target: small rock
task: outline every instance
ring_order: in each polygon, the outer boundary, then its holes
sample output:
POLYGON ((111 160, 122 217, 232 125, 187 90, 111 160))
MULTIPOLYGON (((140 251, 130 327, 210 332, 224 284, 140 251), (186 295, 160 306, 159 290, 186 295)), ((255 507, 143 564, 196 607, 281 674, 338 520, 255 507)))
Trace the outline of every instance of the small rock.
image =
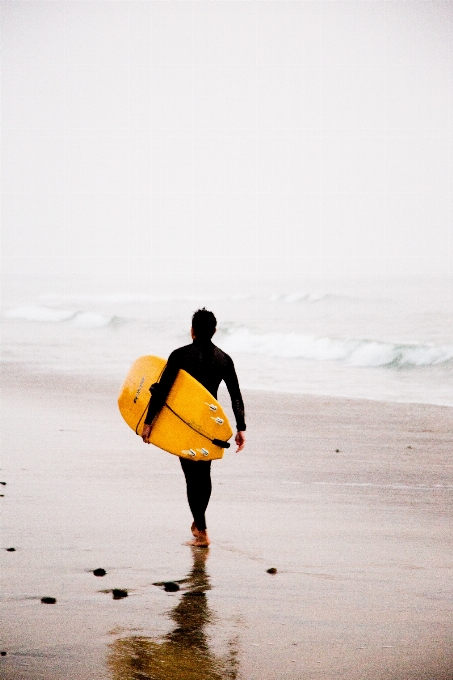
POLYGON ((53 597, 42 597, 41 600, 42 603, 49 604, 55 604, 57 600, 53 597))
POLYGON ((274 567, 267 569, 267 573, 271 574, 275 574, 277 573, 277 569, 274 567))
POLYGON ((6 551, 11 552, 13 552, 17 550, 13 547, 9 547, 11 548, 6 548, 6 551))
POLYGON ((0 484, 5 486, 6 484, 6 482, 2 481, 1 480, 0 484))
POLYGON ((336 449, 335 452, 338 452, 336 453, 340 452, 340 449, 336 449))
POLYGON ((408 447, 407 445, 407 449, 411 449, 413 448, 409 445, 408 447))
POLYGON ((99 569, 95 569, 93 572, 94 575, 100 577, 105 576, 107 572, 102 568, 97 568, 99 569))
POLYGON ((128 591, 123 589, 114 589, 111 591, 114 599, 120 599, 124 598, 128 596, 128 591))
POLYGON ((164 590, 167 592, 176 592, 180 590, 180 586, 176 583, 174 582, 165 582, 164 585, 164 590))
POLYGON ((7 652, 5 651, 1 651, 0 654, 0 656, 6 656, 7 654, 7 652))

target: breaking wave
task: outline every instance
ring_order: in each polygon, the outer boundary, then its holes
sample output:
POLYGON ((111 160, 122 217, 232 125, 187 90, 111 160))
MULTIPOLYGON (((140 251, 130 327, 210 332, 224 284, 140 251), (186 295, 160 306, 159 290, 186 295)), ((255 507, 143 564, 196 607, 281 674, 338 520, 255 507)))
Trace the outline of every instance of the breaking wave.
MULTIPOLYGON (((173 295, 169 294, 125 293, 118 292, 106 294, 72 294, 50 293, 41 296, 42 302, 79 303, 87 302, 92 303, 150 303, 186 302, 197 303, 201 301, 212 302, 252 300, 258 295, 242 293, 226 295, 212 293, 188 294, 173 295)), ((290 293, 274 293, 270 295, 257 296, 271 302, 294 303, 306 302, 314 303, 326 300, 345 300, 354 298, 327 293, 314 293, 292 292, 290 293)))
POLYGON ((74 317, 75 313, 74 311, 62 309, 57 309, 40 306, 25 306, 12 309, 5 312, 4 316, 8 318, 13 318, 31 321, 54 322, 65 321, 74 317))
POLYGON ((245 328, 225 331, 221 345, 227 352, 254 353, 283 358, 293 358, 323 361, 342 361, 352 366, 373 367, 391 366, 396 367, 419 367, 453 362, 453 346, 437 346, 425 344, 395 343, 364 339, 346 339, 303 335, 292 333, 276 333, 254 334, 245 328))
POLYGON ((26 306, 19 307, 6 311, 4 315, 7 318, 16 319, 39 322, 67 322, 74 326, 81 328, 98 328, 107 326, 115 322, 115 317, 110 317, 95 313, 83 311, 64 309, 59 309, 42 306, 26 306))
POLYGON ((274 293, 269 297, 269 301, 274 302, 294 303, 305 302, 319 302, 323 300, 330 299, 339 299, 343 296, 339 296, 327 293, 309 293, 293 292, 284 294, 274 293))
POLYGON ((101 315, 96 313, 88 312, 78 312, 71 320, 72 325, 82 328, 98 328, 107 326, 115 322, 115 317, 109 317, 101 315))
POLYGON ((69 294, 49 293, 51 294, 42 295, 40 299, 44 301, 54 302, 69 303, 85 302, 92 303, 132 303, 161 302, 165 303, 174 302, 183 302, 200 303, 200 301, 212 302, 229 300, 234 301, 249 299, 252 295, 242 294, 236 294, 225 296, 212 294, 188 295, 146 294, 139 293, 135 294, 125 293, 99 294, 94 295, 78 294, 69 294))

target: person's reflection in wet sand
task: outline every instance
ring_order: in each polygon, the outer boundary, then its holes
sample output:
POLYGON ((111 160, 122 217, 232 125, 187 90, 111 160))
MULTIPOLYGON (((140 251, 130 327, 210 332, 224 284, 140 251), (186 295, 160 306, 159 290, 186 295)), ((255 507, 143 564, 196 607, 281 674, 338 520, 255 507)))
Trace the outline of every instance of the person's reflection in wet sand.
POLYGON ((216 657, 209 649, 205 628, 212 618, 205 592, 211 588, 205 566, 209 551, 207 549, 193 548, 193 567, 185 580, 181 581, 185 590, 177 606, 171 611, 170 616, 177 626, 159 641, 144 636, 133 636, 119 639, 112 645, 112 649, 108 662, 114 680, 234 680, 237 676, 238 667, 237 654, 234 643, 229 644, 230 651, 227 657, 216 657))

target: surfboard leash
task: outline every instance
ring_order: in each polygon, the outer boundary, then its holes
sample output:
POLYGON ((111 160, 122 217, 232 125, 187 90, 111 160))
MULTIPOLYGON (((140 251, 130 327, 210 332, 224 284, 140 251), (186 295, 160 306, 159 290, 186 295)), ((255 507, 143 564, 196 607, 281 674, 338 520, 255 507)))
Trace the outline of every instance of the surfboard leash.
MULTIPOLYGON (((193 427, 192 425, 185 420, 177 413, 166 403, 163 405, 168 408, 172 413, 192 430, 212 443, 217 446, 221 448, 230 448, 230 443, 216 438, 212 439, 209 436, 193 427)), ((138 436, 138 428, 148 408, 150 400, 149 400, 147 405, 140 418, 138 422, 135 431, 138 436)))
MULTIPOLYGON (((230 444, 229 442, 217 439, 216 438, 212 439, 209 436, 193 427, 192 425, 185 420, 177 413, 165 402, 164 405, 166 407, 179 419, 191 429, 195 432, 209 441, 215 445, 221 448, 230 448, 230 444)), ((135 429, 136 434, 138 435, 138 429, 144 416, 148 409, 152 397, 152 393, 159 383, 158 381, 152 384, 149 389, 151 394, 146 406, 139 420, 135 429)), ((164 366, 159 377, 160 381, 165 366, 164 366)))
POLYGON ((166 403, 164 405, 177 417, 191 429, 198 434, 202 436, 215 445, 224 448, 230 448, 230 443, 222 440, 216 439, 217 438, 211 439, 209 436, 193 427, 192 425, 185 420, 177 413, 166 403))

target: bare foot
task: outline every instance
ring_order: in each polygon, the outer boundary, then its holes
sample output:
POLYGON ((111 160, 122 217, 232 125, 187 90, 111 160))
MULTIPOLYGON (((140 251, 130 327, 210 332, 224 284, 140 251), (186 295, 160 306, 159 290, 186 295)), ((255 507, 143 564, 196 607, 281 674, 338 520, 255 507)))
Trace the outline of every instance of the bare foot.
POLYGON ((191 531, 194 537, 197 538, 199 534, 199 532, 195 524, 195 522, 193 522, 191 526, 191 531))
POLYGON ((194 534, 194 539, 186 544, 194 547, 207 547, 211 544, 206 530, 202 531, 197 530, 197 535, 194 534))

